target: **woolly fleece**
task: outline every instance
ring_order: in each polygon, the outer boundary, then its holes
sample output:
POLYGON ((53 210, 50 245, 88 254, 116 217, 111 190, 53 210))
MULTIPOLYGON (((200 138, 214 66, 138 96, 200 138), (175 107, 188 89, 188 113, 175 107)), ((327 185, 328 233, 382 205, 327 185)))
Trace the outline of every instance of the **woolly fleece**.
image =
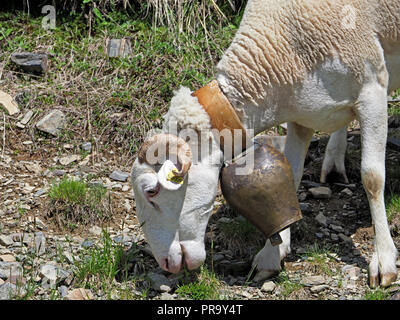
POLYGON ((366 61, 375 66, 379 64, 379 52, 376 39, 386 39, 395 40, 399 39, 400 21, 400 0, 249 0, 238 31, 233 41, 217 66, 218 71, 227 75, 235 87, 247 98, 254 99, 265 97, 265 93, 268 87, 274 84, 292 84, 302 80, 306 74, 320 63, 333 56, 337 55, 354 73, 357 79, 361 81, 365 70, 366 61))
POLYGON ((169 111, 165 116, 165 120, 163 128, 163 132, 170 132, 172 125, 177 125, 178 132, 182 129, 190 128, 199 131, 209 129, 211 129, 211 122, 208 114, 198 101, 197 97, 191 96, 192 92, 189 88, 181 86, 179 90, 174 91, 174 95, 171 101, 169 111))

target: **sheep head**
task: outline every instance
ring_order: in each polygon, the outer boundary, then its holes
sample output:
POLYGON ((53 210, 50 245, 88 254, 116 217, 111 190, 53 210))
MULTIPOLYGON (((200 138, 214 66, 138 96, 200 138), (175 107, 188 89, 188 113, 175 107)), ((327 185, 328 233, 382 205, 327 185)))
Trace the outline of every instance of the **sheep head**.
MULTIPOLYGON (((209 156, 194 162, 191 145, 183 139, 171 134, 164 133, 154 135, 146 140, 141 147, 132 168, 131 181, 135 195, 137 217, 142 226, 143 231, 155 257, 161 268, 172 273, 178 273, 184 263, 188 269, 195 269, 201 265, 205 259, 204 237, 206 228, 217 192, 220 165, 210 164, 209 156)), ((211 156, 221 157, 221 151, 215 144, 211 156)))

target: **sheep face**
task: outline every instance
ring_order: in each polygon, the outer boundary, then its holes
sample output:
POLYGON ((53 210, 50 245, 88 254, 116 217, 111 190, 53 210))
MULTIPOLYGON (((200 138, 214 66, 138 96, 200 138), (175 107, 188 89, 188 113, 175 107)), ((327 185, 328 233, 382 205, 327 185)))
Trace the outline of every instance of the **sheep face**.
POLYGON ((137 217, 155 258, 162 269, 172 273, 179 273, 184 263, 189 270, 198 268, 204 261, 206 256, 204 242, 204 237, 207 224, 213 209, 213 205, 217 192, 220 165, 211 165, 209 161, 201 161, 191 164, 189 169, 172 184, 168 177, 174 167, 181 167, 178 163, 174 163, 168 159, 157 165, 150 165, 145 161, 141 163, 140 156, 134 163, 131 174, 131 181, 135 195, 137 217))

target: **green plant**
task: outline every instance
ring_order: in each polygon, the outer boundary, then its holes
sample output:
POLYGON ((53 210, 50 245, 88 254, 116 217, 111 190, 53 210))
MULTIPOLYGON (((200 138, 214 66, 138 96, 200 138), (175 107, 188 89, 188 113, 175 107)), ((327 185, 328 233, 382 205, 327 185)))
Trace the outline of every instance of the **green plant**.
POLYGON ((288 297, 290 294, 302 288, 303 287, 298 281, 294 281, 289 278, 287 274, 283 271, 278 275, 276 279, 276 283, 280 286, 281 290, 281 293, 284 298, 288 297))
POLYGON ((77 270, 75 274, 76 280, 76 285, 88 288, 107 290, 111 288, 112 283, 120 269, 120 264, 123 254, 123 249, 122 245, 114 243, 107 232, 103 230, 103 234, 101 246, 95 245, 82 254, 79 260, 75 261, 75 265, 77 270))
POLYGON ((70 229, 74 229, 77 222, 85 224, 91 223, 95 221, 102 221, 107 219, 111 216, 110 207, 110 199, 109 194, 107 197, 107 190, 103 186, 96 184, 87 185, 84 181, 65 178, 58 183, 53 184, 49 191, 48 195, 50 199, 51 204, 48 215, 55 217, 60 226, 66 226, 70 229))
POLYGON ((364 300, 386 300, 388 299, 390 295, 386 290, 380 288, 376 288, 378 289, 368 290, 364 295, 364 300))
POLYGON ((386 210, 388 222, 389 222, 393 221, 395 217, 399 215, 400 211, 400 196, 396 194, 392 194, 388 199, 386 205, 386 210))
POLYGON ((214 273, 202 266, 199 273, 196 275, 196 279, 187 283, 179 285, 175 292, 181 297, 184 298, 194 300, 216 300, 220 299, 219 289, 220 285, 220 282, 214 273))

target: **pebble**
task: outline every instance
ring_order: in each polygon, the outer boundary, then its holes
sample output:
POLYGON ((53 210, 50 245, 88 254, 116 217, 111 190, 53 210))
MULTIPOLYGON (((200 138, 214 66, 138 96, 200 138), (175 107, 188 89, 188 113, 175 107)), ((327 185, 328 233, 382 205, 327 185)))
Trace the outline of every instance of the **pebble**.
POLYGON ((0 255, 0 260, 6 262, 15 262, 16 260, 14 256, 10 254, 3 254, 5 255, 0 255))
POLYGON ((36 128, 44 132, 48 133, 52 135, 57 136, 60 130, 60 129, 64 128, 66 121, 66 117, 64 113, 62 111, 58 110, 53 110, 44 117, 36 124, 36 128))
MULTIPOLYGON (((118 170, 114 170, 116 171, 113 171, 109 177, 109 178, 113 180, 122 182, 126 182, 130 175, 129 173, 123 172, 118 170)), ((121 187, 122 189, 122 186, 121 187)))
POLYGON ((46 239, 43 233, 41 232, 36 232, 35 235, 35 246, 36 254, 39 255, 43 255, 46 251, 46 239))
POLYGON ((94 298, 94 296, 92 292, 88 289, 80 288, 76 288, 78 289, 74 289, 66 296, 65 297, 66 300, 93 300, 94 298))
POLYGON ((321 284, 323 285, 316 285, 311 287, 310 290, 313 293, 319 293, 329 288, 329 286, 327 285, 321 284))
POLYGON ((87 152, 91 152, 92 148, 92 146, 91 142, 86 142, 81 145, 82 150, 83 150, 87 152))
POLYGON ((302 279, 300 283, 305 286, 315 286, 325 284, 325 280, 326 281, 324 277, 320 275, 315 275, 313 276, 309 276, 302 279))
POLYGON ((171 287, 171 282, 167 277, 163 275, 158 273, 151 272, 147 274, 147 276, 151 283, 153 289, 160 292, 168 292, 171 290, 170 285, 171 287))
POLYGON ((312 208, 310 204, 308 203, 304 203, 300 202, 299 204, 301 212, 304 213, 310 213, 312 212, 312 208))
POLYGON ((2 245, 6 247, 11 246, 14 242, 10 236, 6 235, 0 235, 0 245, 2 245))
POLYGON ((67 155, 69 156, 65 156, 59 159, 59 163, 66 166, 76 161, 81 159, 81 156, 79 155, 67 155))
POLYGON ((328 223, 327 225, 327 218, 321 213, 319 213, 315 218, 317 222, 321 224, 322 226, 327 227, 328 223))
POLYGON ((267 281, 266 283, 265 281, 261 288, 261 290, 267 292, 267 293, 271 293, 275 290, 276 286, 274 282, 272 281, 267 281))
POLYGON ((102 233, 102 228, 97 226, 92 226, 89 230, 90 233, 96 236, 100 236, 102 233))
POLYGON ((331 197, 332 193, 331 189, 327 187, 314 187, 316 188, 311 188, 308 190, 312 195, 315 199, 328 199, 331 197))

